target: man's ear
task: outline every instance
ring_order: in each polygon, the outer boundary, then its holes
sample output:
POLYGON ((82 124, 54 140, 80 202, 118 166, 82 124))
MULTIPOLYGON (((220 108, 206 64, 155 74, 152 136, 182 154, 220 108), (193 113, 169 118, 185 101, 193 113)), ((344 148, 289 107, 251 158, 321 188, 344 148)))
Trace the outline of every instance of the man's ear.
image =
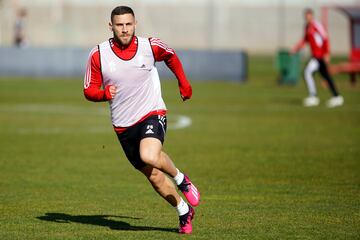
POLYGON ((112 33, 113 30, 112 27, 112 23, 110 21, 109 24, 109 29, 112 33))
POLYGON ((135 30, 137 26, 137 20, 135 20, 135 30))

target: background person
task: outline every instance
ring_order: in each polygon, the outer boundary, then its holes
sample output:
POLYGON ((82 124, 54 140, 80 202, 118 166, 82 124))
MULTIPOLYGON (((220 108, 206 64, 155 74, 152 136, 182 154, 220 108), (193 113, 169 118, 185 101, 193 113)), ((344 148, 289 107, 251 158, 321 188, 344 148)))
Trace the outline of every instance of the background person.
POLYGON ((302 49, 307 42, 310 46, 312 57, 305 68, 304 72, 304 76, 307 88, 309 92, 309 96, 303 100, 303 104, 308 107, 315 106, 319 105, 320 101, 318 97, 315 82, 313 76, 314 72, 319 71, 321 75, 326 81, 329 88, 333 96, 327 101, 327 107, 335 107, 343 105, 344 100, 342 96, 340 96, 333 80, 329 73, 327 65, 330 59, 329 44, 328 34, 322 24, 315 20, 312 9, 305 9, 304 14, 305 19, 306 23, 305 29, 304 36, 297 45, 293 48, 292 53, 295 53, 302 49))
POLYGON ((27 45, 25 29, 25 20, 27 15, 27 11, 25 8, 21 8, 17 10, 16 14, 16 18, 14 28, 14 45, 17 47, 26 47, 27 45))

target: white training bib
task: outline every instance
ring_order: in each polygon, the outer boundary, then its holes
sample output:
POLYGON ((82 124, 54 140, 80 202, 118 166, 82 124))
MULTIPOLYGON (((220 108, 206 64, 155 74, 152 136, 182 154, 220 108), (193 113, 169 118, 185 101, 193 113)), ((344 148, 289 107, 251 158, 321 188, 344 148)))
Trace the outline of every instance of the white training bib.
POLYGON ((103 81, 103 86, 114 85, 117 87, 117 93, 114 98, 110 101, 110 105, 112 124, 116 127, 127 127, 134 124, 151 111, 160 110, 166 110, 165 104, 162 98, 160 82, 158 72, 155 66, 155 61, 149 40, 146 38, 137 37, 138 44, 135 56, 129 60, 123 60, 112 50, 110 41, 105 41, 99 45, 100 58, 103 81))

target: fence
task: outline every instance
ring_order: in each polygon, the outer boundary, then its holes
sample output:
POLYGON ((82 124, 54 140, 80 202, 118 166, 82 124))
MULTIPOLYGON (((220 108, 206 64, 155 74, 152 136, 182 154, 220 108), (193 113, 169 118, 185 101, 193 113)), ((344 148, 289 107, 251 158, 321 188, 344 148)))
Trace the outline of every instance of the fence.
MULTIPOLYGON (((39 77, 50 76, 63 76, 68 77, 77 76, 84 76, 85 65, 87 61, 89 50, 82 48, 67 48, 0 48, 0 76, 35 76, 39 77)), ((185 70, 188 77, 195 80, 218 80, 245 81, 247 76, 247 55, 241 51, 180 51, 176 52, 182 61, 185 70)), ((160 76, 167 78, 175 77, 166 66, 162 63, 157 64, 160 76)))

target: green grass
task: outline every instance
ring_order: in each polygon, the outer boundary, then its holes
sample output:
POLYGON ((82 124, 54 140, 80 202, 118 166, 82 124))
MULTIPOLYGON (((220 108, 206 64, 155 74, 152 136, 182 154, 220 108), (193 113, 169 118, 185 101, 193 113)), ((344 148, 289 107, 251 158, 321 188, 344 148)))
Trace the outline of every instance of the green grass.
POLYGON ((176 212, 154 192, 143 176, 133 169, 126 159, 111 127, 107 103, 88 103, 82 96, 82 79, 55 80, 7 78, 0 81, 0 239, 360 239, 360 86, 351 87, 346 76, 336 76, 336 81, 345 99, 345 106, 335 109, 327 109, 324 104, 330 93, 319 86, 321 106, 314 108, 303 108, 300 101, 307 93, 302 81, 296 87, 278 86, 271 58, 250 58, 250 80, 245 84, 218 82, 193 82, 194 94, 192 101, 181 103, 175 81, 164 81, 163 94, 169 110, 170 122, 179 114, 191 117, 193 122, 190 128, 168 131, 165 148, 178 167, 190 175, 202 193, 202 203, 197 209, 197 215, 194 222, 194 233, 190 236, 179 236, 175 231, 178 223, 176 212))

